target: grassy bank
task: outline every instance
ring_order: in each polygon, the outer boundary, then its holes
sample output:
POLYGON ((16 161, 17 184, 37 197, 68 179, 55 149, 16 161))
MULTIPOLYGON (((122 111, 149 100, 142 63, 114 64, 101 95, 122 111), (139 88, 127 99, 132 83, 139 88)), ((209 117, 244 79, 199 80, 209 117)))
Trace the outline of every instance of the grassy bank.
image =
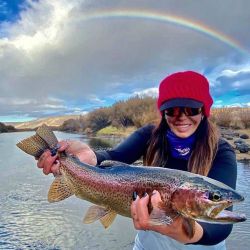
POLYGON ((126 127, 118 128, 111 126, 107 126, 109 127, 106 127, 98 131, 97 134, 99 136, 115 136, 126 137, 132 133, 136 130, 136 127, 130 126, 132 127, 126 127))

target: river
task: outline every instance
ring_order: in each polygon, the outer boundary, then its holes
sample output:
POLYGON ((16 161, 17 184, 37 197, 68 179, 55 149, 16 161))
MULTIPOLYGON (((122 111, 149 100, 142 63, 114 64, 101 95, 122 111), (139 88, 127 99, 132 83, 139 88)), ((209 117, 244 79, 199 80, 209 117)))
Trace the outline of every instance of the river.
MULTIPOLYGON (((47 192, 54 176, 44 176, 41 171, 37 169, 36 163, 32 157, 24 153, 15 146, 17 142, 35 133, 33 132, 22 132, 18 133, 12 133, 0 134, 0 215, 0 249, 33 249, 54 250, 75 249, 73 250, 86 249, 104 250, 119 249, 123 250, 132 249, 134 238, 136 233, 130 219, 118 216, 113 224, 106 231, 99 222, 88 225, 82 223, 84 215, 91 204, 85 201, 72 197, 58 203, 51 204, 47 202, 47 192)), ((245 201, 241 204, 235 206, 235 210, 244 213, 250 218, 250 197, 249 193, 250 187, 250 165, 242 163, 238 163, 238 175, 237 190, 245 196, 245 201)), ((250 241, 249 232, 250 224, 250 220, 243 223, 239 223, 234 226, 233 231, 227 240, 227 250, 237 249, 244 250, 249 249, 250 241)), ((95 138, 90 138, 80 135, 56 132, 56 136, 60 139, 77 139, 87 143, 96 149, 109 147, 119 142, 114 138, 110 138, 106 140, 102 140, 95 138)))

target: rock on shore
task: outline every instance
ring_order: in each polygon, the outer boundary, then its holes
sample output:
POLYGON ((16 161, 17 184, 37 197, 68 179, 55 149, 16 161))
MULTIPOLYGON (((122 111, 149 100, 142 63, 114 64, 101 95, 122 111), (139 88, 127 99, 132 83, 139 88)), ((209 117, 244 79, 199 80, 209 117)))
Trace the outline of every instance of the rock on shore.
POLYGON ((231 129, 221 127, 220 129, 222 137, 227 141, 230 143, 230 144, 234 149, 236 153, 237 160, 250 160, 250 129, 233 130, 231 129))

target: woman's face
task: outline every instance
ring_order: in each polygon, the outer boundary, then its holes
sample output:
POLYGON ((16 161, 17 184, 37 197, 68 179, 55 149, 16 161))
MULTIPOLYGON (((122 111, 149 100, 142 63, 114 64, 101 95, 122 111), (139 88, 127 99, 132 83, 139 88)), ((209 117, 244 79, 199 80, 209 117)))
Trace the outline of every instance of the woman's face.
POLYGON ((181 138, 186 138, 193 134, 195 132, 199 125, 202 119, 202 113, 192 116, 187 116, 182 112, 177 116, 169 116, 165 114, 165 118, 168 125, 173 133, 177 136, 181 138))

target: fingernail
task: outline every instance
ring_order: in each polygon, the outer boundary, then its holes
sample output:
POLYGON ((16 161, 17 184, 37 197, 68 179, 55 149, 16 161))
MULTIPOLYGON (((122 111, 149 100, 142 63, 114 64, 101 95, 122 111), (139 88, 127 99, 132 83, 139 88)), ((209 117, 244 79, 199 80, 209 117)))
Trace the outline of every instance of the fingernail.
POLYGON ((152 195, 155 195, 157 192, 155 189, 152 193, 152 195))
POLYGON ((56 155, 57 153, 57 149, 55 148, 53 149, 51 149, 51 155, 52 157, 56 155))
POLYGON ((51 154, 52 157, 56 155, 59 148, 60 148, 60 144, 57 144, 55 147, 50 150, 51 154))
POLYGON ((132 195, 133 202, 134 201, 135 201, 137 197, 137 192, 135 190, 132 195))

